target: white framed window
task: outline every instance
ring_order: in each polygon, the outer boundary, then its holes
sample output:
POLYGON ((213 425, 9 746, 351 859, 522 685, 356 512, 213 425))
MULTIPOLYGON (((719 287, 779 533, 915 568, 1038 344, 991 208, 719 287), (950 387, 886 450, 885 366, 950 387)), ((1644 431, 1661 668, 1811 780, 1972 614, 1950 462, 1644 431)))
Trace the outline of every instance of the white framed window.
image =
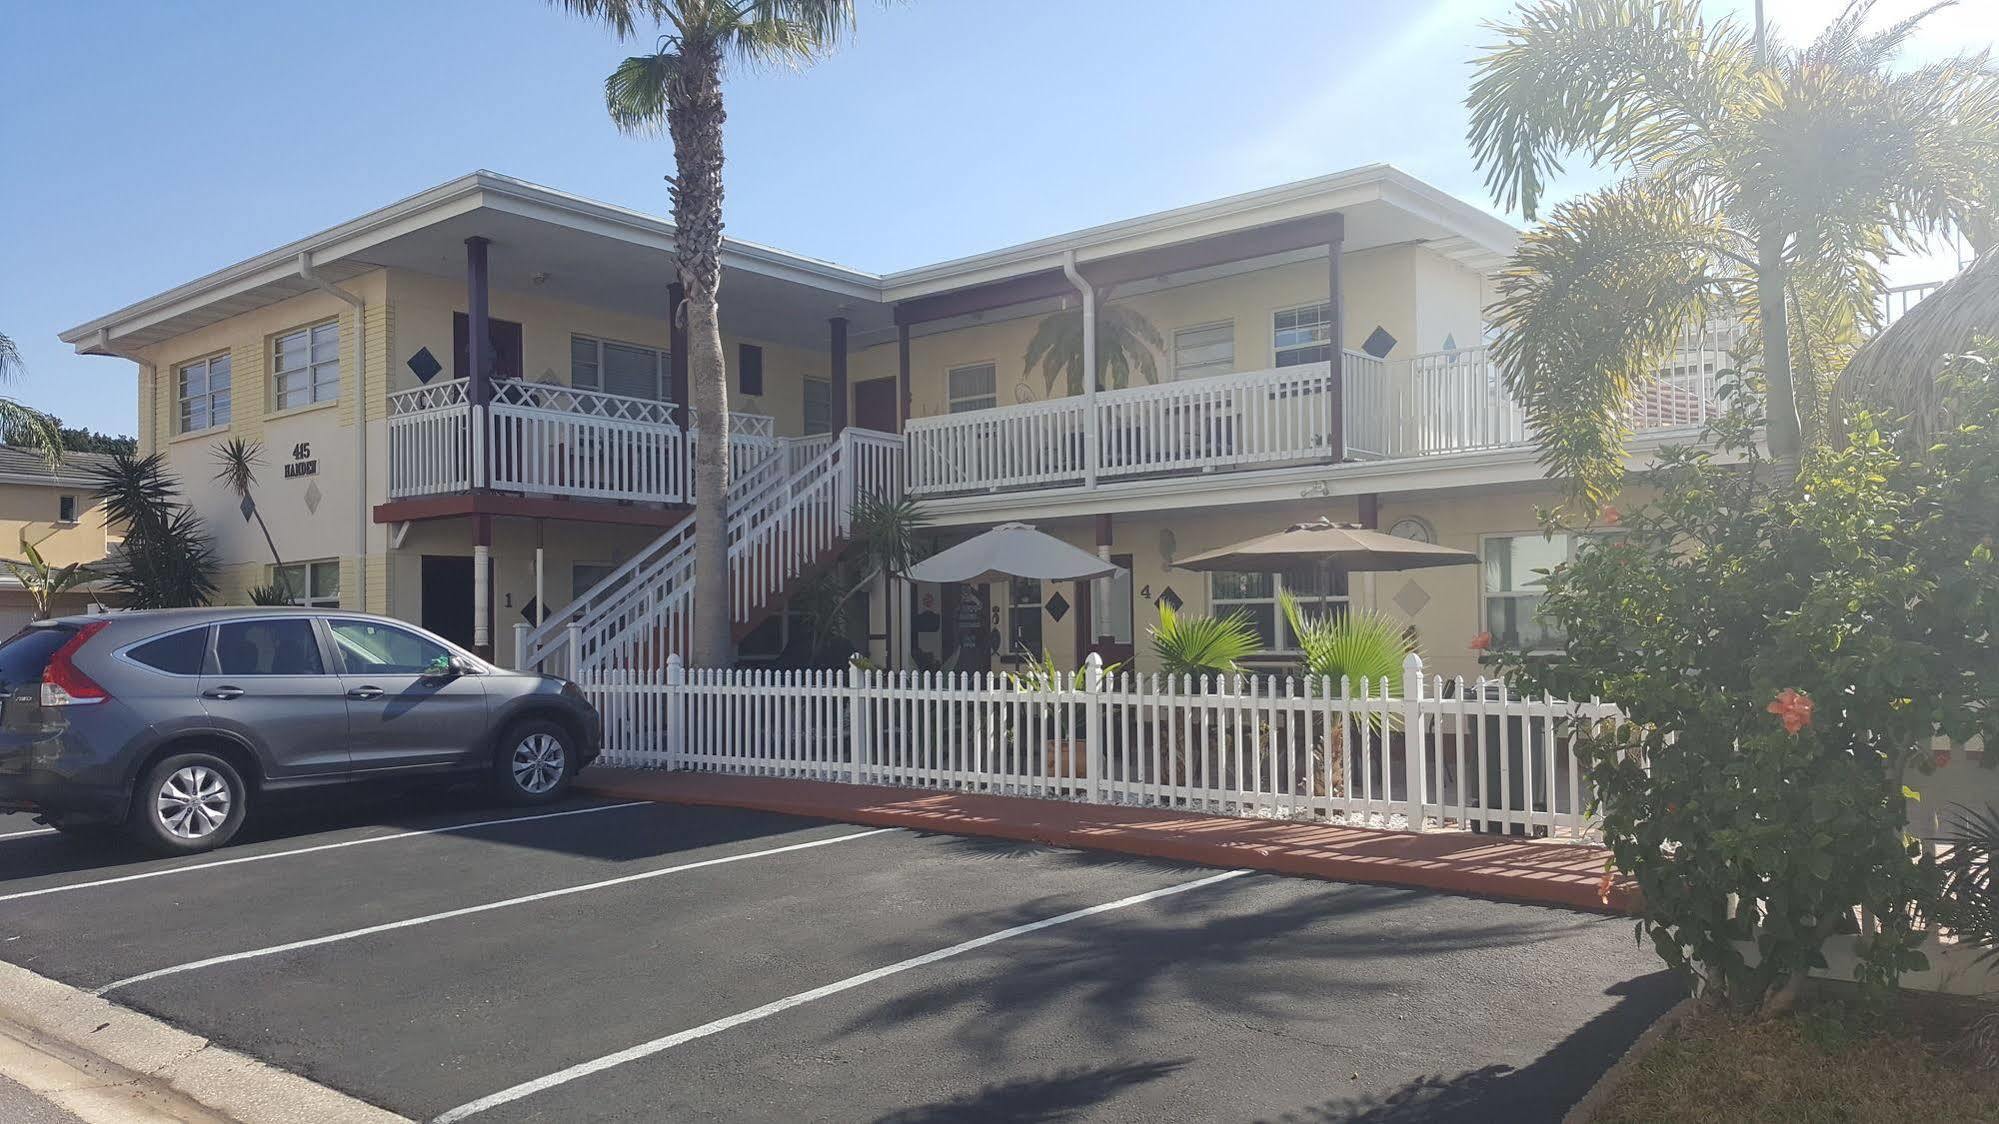
POLYGON ((78 496, 66 494, 59 496, 57 522, 65 524, 73 524, 78 521, 79 505, 78 496))
POLYGON ((983 363, 952 368, 947 373, 948 412, 955 413, 991 409, 997 406, 996 367, 995 363, 983 363))
POLYGON ((1177 329, 1173 338, 1173 376, 1176 380, 1202 378, 1232 373, 1235 368, 1233 321, 1228 321, 1177 329))
POLYGON ((188 433, 228 425, 230 421, 231 358, 228 352, 181 365, 176 370, 179 432, 188 433))
POLYGON ((1278 368, 1327 361, 1331 355, 1331 316, 1328 302, 1280 310, 1273 313, 1272 340, 1274 364, 1278 368))
POLYGON ((310 607, 338 608, 340 595, 340 574, 338 560, 323 560, 275 566, 272 570, 272 583, 284 590, 289 604, 310 607))
POLYGON ((1482 630, 1489 634, 1492 648, 1554 654, 1564 649, 1566 639, 1559 627, 1539 620, 1545 574, 1539 573, 1574 560, 1583 551, 1614 536, 1530 533, 1482 535, 1480 545, 1482 580, 1482 630))
POLYGON ((571 338, 571 386, 629 397, 664 400, 669 380, 668 352, 647 346, 599 339, 578 334, 571 338))
POLYGON ((334 400, 339 395, 339 326, 336 319, 276 336, 273 342, 273 360, 275 408, 281 410, 334 400))
POLYGON ((830 380, 808 377, 803 380, 803 432, 806 435, 831 433, 831 385, 830 380))
POLYGON ((1308 621, 1323 615, 1337 616, 1344 613, 1349 600, 1345 575, 1334 573, 1322 577, 1316 573, 1285 574, 1244 572, 1217 572, 1210 574, 1210 613, 1219 619, 1238 614, 1246 618, 1269 653, 1290 654, 1300 649, 1282 610, 1281 597, 1287 594, 1298 601, 1300 611, 1308 621))

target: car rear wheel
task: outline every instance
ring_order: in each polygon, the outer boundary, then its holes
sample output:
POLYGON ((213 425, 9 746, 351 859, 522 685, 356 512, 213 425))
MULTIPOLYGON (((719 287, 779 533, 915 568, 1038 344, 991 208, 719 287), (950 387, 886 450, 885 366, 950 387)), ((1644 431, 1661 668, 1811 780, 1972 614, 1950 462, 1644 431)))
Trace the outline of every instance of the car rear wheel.
POLYGON ((211 850, 228 842, 240 827, 247 809, 248 791, 239 773, 228 762, 211 753, 193 752, 170 755, 150 768, 138 787, 127 826, 143 846, 167 854, 190 854, 211 850))
POLYGON ((555 800, 567 790, 576 768, 577 758, 572 734, 559 723, 538 718, 514 723, 503 733, 495 762, 495 785, 503 799, 515 804, 540 804, 555 800))

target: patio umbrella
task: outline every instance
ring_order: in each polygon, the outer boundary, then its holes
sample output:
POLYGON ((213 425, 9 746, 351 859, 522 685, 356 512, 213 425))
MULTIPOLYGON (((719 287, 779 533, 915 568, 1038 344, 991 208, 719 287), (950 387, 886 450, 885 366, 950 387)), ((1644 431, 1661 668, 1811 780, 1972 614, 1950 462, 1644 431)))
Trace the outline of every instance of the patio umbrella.
POLYGON ((1396 571, 1452 565, 1477 564, 1481 559, 1473 552, 1398 537, 1354 524, 1339 524, 1323 519, 1291 526, 1286 530, 1175 561, 1174 567, 1199 571, 1239 571, 1252 572, 1333 570, 1341 572, 1396 571))
POLYGON ((908 568, 902 576, 917 582, 937 584, 964 583, 978 584, 1018 577, 1057 581, 1085 581, 1118 574, 1121 568, 1105 560, 1038 531, 1026 524, 1015 522, 1000 525, 908 568))

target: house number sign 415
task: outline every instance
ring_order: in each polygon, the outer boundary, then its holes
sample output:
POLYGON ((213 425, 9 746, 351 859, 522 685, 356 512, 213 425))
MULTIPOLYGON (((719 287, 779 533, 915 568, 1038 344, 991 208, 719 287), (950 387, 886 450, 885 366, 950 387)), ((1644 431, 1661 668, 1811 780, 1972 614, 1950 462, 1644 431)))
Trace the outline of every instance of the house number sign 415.
POLYGON ((317 475, 317 461, 312 456, 309 442, 299 442, 293 446, 291 451, 292 461, 284 466, 283 473, 284 477, 289 478, 317 475))

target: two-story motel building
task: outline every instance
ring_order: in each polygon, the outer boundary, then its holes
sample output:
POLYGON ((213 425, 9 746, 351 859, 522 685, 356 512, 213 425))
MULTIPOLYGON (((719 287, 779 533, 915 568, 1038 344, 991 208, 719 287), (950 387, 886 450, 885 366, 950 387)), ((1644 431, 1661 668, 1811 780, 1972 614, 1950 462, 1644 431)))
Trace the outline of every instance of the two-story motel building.
MULTIPOLYGON (((873 654, 967 669, 995 667, 1024 647, 1072 665, 1090 648, 1149 667, 1144 634, 1160 603, 1249 615, 1276 651, 1289 645, 1276 603, 1284 575, 1207 575, 1176 568, 1175 559, 1323 515, 1480 552, 1484 565, 1379 576, 1331 591, 1411 622, 1434 669, 1475 673, 1474 634, 1534 647, 1551 642, 1533 621, 1533 571, 1573 549, 1538 532, 1535 508, 1559 498, 1482 347, 1491 282, 1517 237, 1509 224, 1391 167, 1375 165, 882 276, 734 239, 725 244, 721 315, 732 392, 734 609, 749 658, 782 646, 786 592, 837 548, 838 512, 861 492, 907 492, 921 500, 943 544, 1006 521, 1024 521, 1126 565, 1128 577, 1077 589, 1018 582, 975 588, 877 589, 869 599, 873 654), (1156 384, 1072 391, 1023 365, 1029 337, 1051 311, 1116 303, 1143 314, 1163 337, 1156 384)), ((260 441, 266 459, 255 496, 301 601, 397 615, 513 662, 650 661, 685 634, 690 487, 687 383, 668 221, 480 171, 89 321, 62 335, 81 352, 135 361, 142 451, 164 450, 225 558, 224 601, 276 577, 264 537, 213 479, 212 446, 230 436, 260 441)), ((1696 344, 1667 369, 1637 422, 1639 452, 1704 420, 1721 354, 1696 344)))

